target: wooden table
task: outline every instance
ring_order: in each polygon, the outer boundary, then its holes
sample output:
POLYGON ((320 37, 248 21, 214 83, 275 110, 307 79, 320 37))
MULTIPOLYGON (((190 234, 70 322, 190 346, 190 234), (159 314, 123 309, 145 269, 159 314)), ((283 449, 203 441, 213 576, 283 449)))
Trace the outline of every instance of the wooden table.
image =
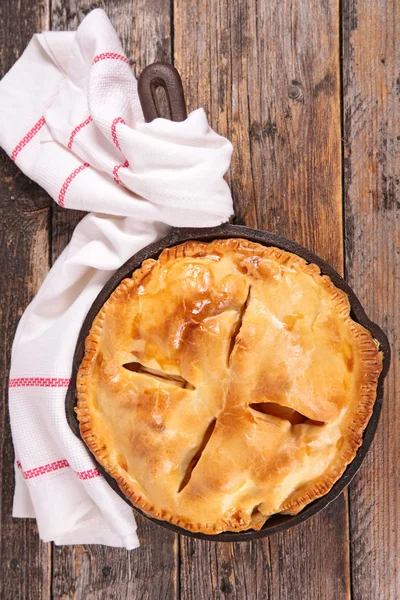
MULTIPOLYGON (((229 176, 237 217, 251 226, 278 231, 317 252, 347 277, 371 317, 385 329, 392 343, 393 361, 386 387, 383 412, 375 440, 361 470, 346 493, 316 517, 290 531, 252 543, 223 544, 180 537, 138 517, 140 549, 131 552, 96 546, 58 547, 40 542, 34 520, 12 520, 13 456, 6 402, 10 349, 17 321, 50 267, 68 241, 81 213, 60 209, 38 185, 28 180, 2 151, 0 158, 1 245, 1 328, 6 343, 1 372, 4 401, 0 405, 1 513, 0 598, 31 600, 53 598, 92 600, 113 599, 211 599, 215 598, 309 600, 341 599, 372 600, 396 600, 400 598, 399 558, 400 496, 399 324, 400 320, 400 6, 397 0, 135 0, 109 0, 102 3, 118 31, 135 75, 155 59, 173 62, 181 73, 190 110, 203 105, 213 128, 232 140, 235 149, 229 176)), ((33 33, 45 29, 74 29, 96 3, 85 0, 2 0, 0 7, 0 74, 4 74, 21 54, 33 33)))

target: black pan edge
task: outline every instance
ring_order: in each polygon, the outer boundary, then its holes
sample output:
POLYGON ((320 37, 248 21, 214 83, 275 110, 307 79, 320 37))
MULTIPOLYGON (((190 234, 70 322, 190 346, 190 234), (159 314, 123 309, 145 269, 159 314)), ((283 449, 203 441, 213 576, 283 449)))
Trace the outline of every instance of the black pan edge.
MULTIPOLYGON (((146 258, 157 258, 164 248, 170 247, 190 240, 211 241, 215 239, 242 238, 268 246, 273 246, 298 255, 310 263, 317 264, 323 273, 330 277, 334 285, 346 293, 350 301, 352 317, 367 329, 379 343, 383 356, 383 369, 378 382, 377 397, 372 414, 363 436, 363 441, 353 461, 348 466, 344 473, 327 494, 309 505, 296 516, 278 515, 271 517, 259 531, 229 532, 213 535, 191 532, 166 522, 153 518, 134 506, 134 510, 156 523, 177 533, 191 537, 213 541, 224 541, 228 542, 249 541, 281 532, 302 522, 324 509, 347 487, 359 469, 370 447, 376 431, 382 406, 384 379, 389 369, 390 361, 390 347, 387 337, 380 327, 369 319, 354 292, 347 283, 329 264, 309 250, 292 241, 276 233, 252 229, 244 226, 224 224, 213 228, 173 228, 167 236, 149 245, 133 256, 115 272, 96 298, 85 319, 80 332, 73 360, 71 382, 66 395, 65 405, 67 422, 75 435, 80 439, 79 424, 74 410, 76 403, 76 376, 79 365, 83 357, 84 343, 95 317, 110 295, 123 279, 131 274, 146 258)), ((121 491, 114 479, 107 474, 100 464, 95 461, 99 470, 109 484, 119 496, 131 506, 130 502, 121 491)), ((84 445, 91 457, 95 460, 89 449, 84 445)))

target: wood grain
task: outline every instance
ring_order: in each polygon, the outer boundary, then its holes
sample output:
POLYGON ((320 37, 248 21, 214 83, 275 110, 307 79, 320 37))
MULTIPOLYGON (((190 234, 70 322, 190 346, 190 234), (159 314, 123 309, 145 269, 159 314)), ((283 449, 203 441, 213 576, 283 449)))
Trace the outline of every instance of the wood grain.
POLYGON ((392 600, 400 597, 400 539, 399 535, 400 513, 399 481, 400 477, 400 341, 399 337, 400 307, 400 132, 400 9, 397 0, 349 0, 343 4, 344 116, 345 168, 344 174, 346 219, 345 223, 346 265, 347 278, 363 303, 369 316, 383 327, 388 335, 392 349, 392 366, 387 380, 382 414, 376 437, 363 466, 351 486, 350 501, 352 589, 354 600, 392 600))
POLYGON ((215 599, 223 598, 287 600, 312 599, 397 600, 400 596, 399 480, 400 432, 399 404, 400 190, 400 71, 400 13, 397 0, 343 0, 339 16, 339 0, 262 2, 255 0, 137 0, 93 2, 86 0, 52 0, 50 15, 47 0, 4 0, 0 4, 0 74, 5 73, 20 55, 33 33, 43 28, 75 29, 89 10, 99 5, 107 11, 119 34, 135 74, 154 60, 170 60, 173 47, 175 63, 182 75, 190 110, 203 105, 215 130, 231 139, 235 149, 229 175, 237 217, 252 226, 276 230, 313 249, 341 271, 343 267, 340 138, 340 50, 343 57, 344 186, 346 275, 370 315, 388 332, 394 357, 387 382, 383 413, 375 442, 350 491, 350 541, 347 496, 343 495, 320 515, 284 534, 252 543, 224 544, 181 538, 139 517, 140 549, 130 552, 97 546, 55 547, 53 566, 51 545, 40 543, 33 520, 12 520, 13 454, 5 402, 11 344, 18 319, 54 260, 68 242, 82 213, 58 208, 40 188, 25 178, 2 152, 0 156, 0 250, 1 272, 0 321, 4 335, 4 351, 1 358, 0 453, 0 598, 16 600, 57 598, 81 600, 136 599, 215 599), (339 49, 339 24, 343 43, 339 49))
POLYGON ((178 540, 176 535, 160 528, 144 518, 138 519, 141 547, 132 551, 91 545, 68 547, 55 547, 54 552, 53 582, 52 597, 65 600, 125 600, 154 598, 155 599, 173 599, 178 597, 176 572, 177 572, 176 556, 178 551, 178 540))
MULTIPOLYGON (((100 546, 54 547, 53 566, 53 597, 62 599, 93 600, 157 598, 168 600, 177 597, 179 548, 176 535, 138 516, 138 533, 141 544, 140 549, 130 552, 123 549, 114 549, 100 546)), ((119 35, 133 71, 137 77, 145 66, 157 60, 169 60, 171 51, 170 22, 170 4, 161 0, 150 2, 142 0, 133 3, 129 1, 120 2, 115 0, 96 4, 105 9, 119 35)), ((94 5, 89 1, 71 2, 67 0, 53 0, 51 11, 51 28, 57 30, 74 30, 94 5)), ((64 210, 54 205, 52 221, 52 256, 53 262, 69 241, 75 226, 84 214, 77 211, 64 210)))
POLYGON ((278 231, 317 252, 340 270, 343 265, 342 242, 342 211, 341 188, 338 2, 307 2, 295 3, 287 0, 277 3, 249 1, 233 2, 226 0, 199 0, 192 2, 175 0, 175 64, 182 75, 190 110, 204 106, 213 128, 231 139, 234 149, 230 179, 237 216, 252 226, 278 231))
MULTIPOLYGON (((48 598, 51 585, 51 544, 40 543, 35 521, 11 518, 14 484, 14 454, 11 440, 7 402, 7 387, 11 347, 16 327, 24 309, 36 292, 48 269, 49 253, 49 230, 50 200, 45 192, 24 176, 1 150, 0 161, 0 268, 0 328, 2 332, 3 351, 0 360, 0 375, 2 399, 0 406, 0 597, 5 600, 24 600, 28 598, 48 598)), ((0 77, 5 74, 22 52, 33 33, 45 26, 47 21, 46 4, 42 2, 33 3, 26 1, 18 2, 2 1, 0 5, 0 77)))
POLYGON ((181 577, 181 598, 195 600, 200 598, 217 600, 223 598, 237 598, 243 600, 265 600, 270 599, 271 559, 268 543, 263 544, 251 542, 233 544, 229 543, 218 543, 181 537, 182 552, 181 577))
MULTIPOLYGON (((174 0, 174 36, 175 64, 182 76, 190 109, 204 106, 214 129, 231 139, 234 149, 230 178, 236 215, 249 225, 278 231, 313 249, 339 270, 343 270, 341 175, 339 32, 339 7, 337 2, 268 3, 252 1, 231 3, 227 0, 198 0, 194 2, 174 0)), ((341 599, 350 597, 350 579, 347 498, 343 495, 321 514, 292 531, 247 545, 241 544, 217 544, 181 539, 181 589, 183 598, 196 598, 196 590, 201 589, 204 598, 274 598, 341 599)))

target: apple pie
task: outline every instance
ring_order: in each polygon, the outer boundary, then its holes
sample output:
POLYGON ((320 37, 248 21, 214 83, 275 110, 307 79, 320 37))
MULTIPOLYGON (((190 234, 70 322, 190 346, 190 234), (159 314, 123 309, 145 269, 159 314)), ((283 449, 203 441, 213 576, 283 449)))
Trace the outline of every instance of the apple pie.
POLYGON ((279 513, 295 515, 311 502, 328 492, 355 456, 373 408, 383 357, 371 333, 351 318, 349 300, 318 267, 293 254, 242 239, 224 239, 207 243, 192 241, 164 250, 157 260, 147 259, 131 276, 120 283, 95 318, 85 344, 85 353, 77 375, 78 408, 81 436, 97 460, 114 479, 132 504, 151 516, 193 531, 210 534, 261 528, 270 516, 279 513))

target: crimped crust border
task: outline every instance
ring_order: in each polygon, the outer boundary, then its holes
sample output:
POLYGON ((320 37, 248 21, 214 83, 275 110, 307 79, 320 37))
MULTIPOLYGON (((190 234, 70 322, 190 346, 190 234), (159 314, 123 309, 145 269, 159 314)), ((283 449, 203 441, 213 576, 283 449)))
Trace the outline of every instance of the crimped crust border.
POLYGON ((311 275, 317 284, 322 284, 332 297, 337 310, 350 324, 350 330, 355 337, 360 358, 360 377, 362 381, 359 410, 355 418, 348 425, 347 435, 340 451, 341 461, 313 481, 311 486, 307 485, 293 492, 282 504, 278 513, 296 515, 309 503, 328 493, 354 458, 362 442, 363 432, 372 414, 379 377, 382 370, 382 353, 378 351, 378 344, 367 330, 350 317, 350 304, 347 295, 333 284, 329 276, 321 274, 319 267, 290 252, 240 238, 215 239, 211 242, 188 241, 176 246, 164 249, 157 260, 148 259, 143 262, 141 267, 135 270, 131 278, 124 279, 109 297, 95 318, 85 342, 85 352, 77 376, 77 390, 78 400, 76 410, 82 438, 96 459, 116 481, 120 489, 133 505, 152 517, 163 520, 193 532, 199 532, 212 535, 226 531, 237 532, 249 529, 259 530, 269 517, 256 513, 249 523, 236 513, 231 518, 218 520, 214 523, 195 523, 169 513, 152 504, 138 489, 140 485, 117 464, 111 460, 106 444, 99 437, 95 429, 91 413, 92 401, 86 380, 90 375, 91 364, 96 354, 107 311, 113 303, 132 292, 149 275, 158 262, 162 267, 179 258, 186 257, 205 257, 215 252, 240 251, 251 255, 255 253, 263 258, 273 258, 276 262, 291 268, 299 268, 307 274, 311 275))

